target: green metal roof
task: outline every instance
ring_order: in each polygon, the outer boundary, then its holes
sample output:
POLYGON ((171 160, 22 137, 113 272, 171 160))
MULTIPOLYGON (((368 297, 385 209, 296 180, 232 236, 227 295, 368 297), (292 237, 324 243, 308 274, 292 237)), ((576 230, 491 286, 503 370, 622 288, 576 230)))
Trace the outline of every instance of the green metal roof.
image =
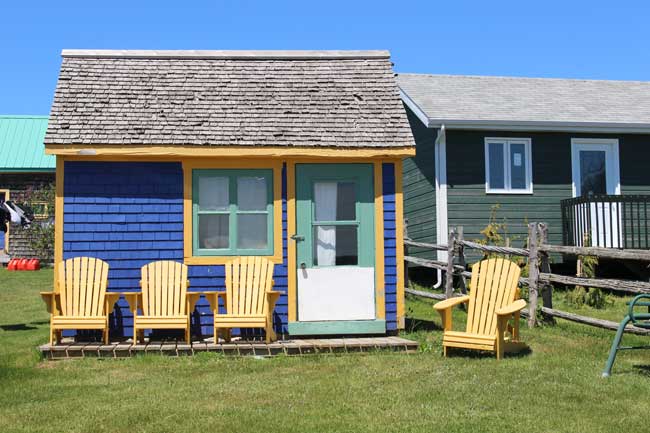
POLYGON ((47 129, 48 121, 48 116, 36 116, 0 115, 0 172, 26 172, 55 171, 55 156, 45 155, 44 138, 47 129))

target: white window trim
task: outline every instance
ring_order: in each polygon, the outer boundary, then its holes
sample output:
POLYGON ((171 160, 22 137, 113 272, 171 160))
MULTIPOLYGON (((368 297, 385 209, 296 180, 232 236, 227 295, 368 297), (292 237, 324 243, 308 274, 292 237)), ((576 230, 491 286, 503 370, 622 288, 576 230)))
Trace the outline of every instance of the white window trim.
POLYGON ((589 150, 602 150, 603 146, 608 146, 610 151, 607 155, 608 159, 606 169, 609 168, 606 173, 608 190, 613 190, 613 193, 607 192, 608 194, 621 195, 620 174, 619 143, 619 139, 587 138, 571 138, 572 185, 572 193, 573 197, 578 197, 578 186, 577 186, 580 162, 578 157, 580 149, 589 150))
POLYGON ((485 137, 484 149, 485 169, 485 188, 486 194, 533 194, 532 163, 532 147, 530 138, 510 137, 485 137), (523 189, 511 189, 510 158, 510 143, 521 143, 525 145, 526 182, 527 188, 523 189), (489 152, 489 144, 493 142, 505 145, 504 152, 504 176, 505 188, 498 189, 496 188, 490 188, 489 183, 490 175, 489 152))

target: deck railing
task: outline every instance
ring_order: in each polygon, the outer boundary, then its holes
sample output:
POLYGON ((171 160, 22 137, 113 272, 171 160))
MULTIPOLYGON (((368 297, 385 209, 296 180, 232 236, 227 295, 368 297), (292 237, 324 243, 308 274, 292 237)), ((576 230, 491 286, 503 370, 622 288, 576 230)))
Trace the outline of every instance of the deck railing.
POLYGON ((650 249, 650 234, 648 217, 650 216, 650 195, 588 195, 561 201, 561 207, 563 234, 563 244, 569 246, 590 246, 625 249, 650 249))

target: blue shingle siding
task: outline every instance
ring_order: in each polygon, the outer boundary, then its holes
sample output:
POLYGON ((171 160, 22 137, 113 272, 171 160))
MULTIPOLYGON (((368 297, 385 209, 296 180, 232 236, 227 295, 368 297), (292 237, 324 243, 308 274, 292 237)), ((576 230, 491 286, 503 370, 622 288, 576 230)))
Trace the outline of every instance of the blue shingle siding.
MULTIPOLYGON (((64 259, 79 256, 90 256, 102 259, 109 263, 109 290, 124 291, 139 291, 140 269, 146 263, 160 259, 183 261, 183 175, 181 162, 65 162, 64 180, 64 259)), ((287 312, 286 199, 286 175, 283 168, 282 190, 283 264, 275 266, 274 278, 275 288, 283 293, 276 306, 275 315, 276 328, 278 332, 286 332, 287 312)), ((189 266, 190 290, 225 290, 224 275, 224 266, 189 266)), ((132 316, 125 302, 120 300, 112 318, 113 335, 132 336, 132 316)), ((212 315, 206 300, 200 300, 193 317, 194 332, 200 327, 203 335, 212 335, 212 315)))
MULTIPOLYGON (((109 290, 122 291, 139 291, 140 269, 146 263, 163 259, 183 261, 183 175, 181 162, 87 162, 69 161, 65 163, 64 182, 64 259, 79 256, 97 257, 110 263, 109 290)), ((388 331, 397 329, 395 209, 395 185, 394 164, 386 163, 382 165, 383 175, 386 318, 388 331)), ((288 318, 287 285, 287 190, 285 165, 282 172, 282 237, 283 263, 275 265, 274 277, 275 289, 283 293, 275 307, 275 325, 277 332, 286 334, 288 318)), ((191 265, 189 269, 190 290, 225 290, 223 265, 201 266, 191 265)), ((111 318, 112 336, 132 336, 132 316, 125 301, 120 301, 111 318)), ((207 336, 212 334, 212 315, 206 300, 200 300, 193 315, 193 331, 207 336)))
POLYGON ((397 319, 397 277, 395 211, 395 168, 393 163, 382 163, 382 170, 383 206, 384 228, 385 294, 386 322, 386 327, 388 331, 392 331, 397 330, 398 326, 397 319))

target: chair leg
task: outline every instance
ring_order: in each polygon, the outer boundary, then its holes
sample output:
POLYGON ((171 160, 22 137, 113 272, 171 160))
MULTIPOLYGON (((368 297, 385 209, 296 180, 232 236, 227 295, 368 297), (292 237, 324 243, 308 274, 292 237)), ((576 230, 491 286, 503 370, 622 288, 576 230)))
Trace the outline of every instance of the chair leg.
POLYGON ((495 351, 497 360, 503 359, 504 354, 504 345, 505 347, 504 335, 508 325, 508 317, 503 317, 497 316, 497 333, 496 346, 495 351))
POLYGON ((109 344, 109 330, 107 326, 103 331, 103 342, 105 345, 109 344))
POLYGON ((139 332, 135 323, 134 322, 133 333, 133 345, 138 344, 138 332, 139 332))
POLYGON ((232 329, 230 328, 226 328, 225 333, 225 337, 224 335, 225 342, 229 343, 231 342, 232 334, 232 329))
POLYGON ((49 343, 51 347, 55 342, 56 340, 55 334, 56 336, 56 331, 51 325, 50 328, 50 334, 49 343))
POLYGON ((185 329, 185 342, 188 344, 192 343, 191 342, 190 332, 190 328, 188 325, 185 329))
POLYGON ((612 344, 604 372, 602 373, 602 377, 609 377, 614 364, 618 349, 626 326, 631 319, 629 315, 627 315, 620 324, 612 344))
POLYGON ((443 344, 443 357, 447 357, 447 350, 448 352, 447 346, 444 346, 443 344))

